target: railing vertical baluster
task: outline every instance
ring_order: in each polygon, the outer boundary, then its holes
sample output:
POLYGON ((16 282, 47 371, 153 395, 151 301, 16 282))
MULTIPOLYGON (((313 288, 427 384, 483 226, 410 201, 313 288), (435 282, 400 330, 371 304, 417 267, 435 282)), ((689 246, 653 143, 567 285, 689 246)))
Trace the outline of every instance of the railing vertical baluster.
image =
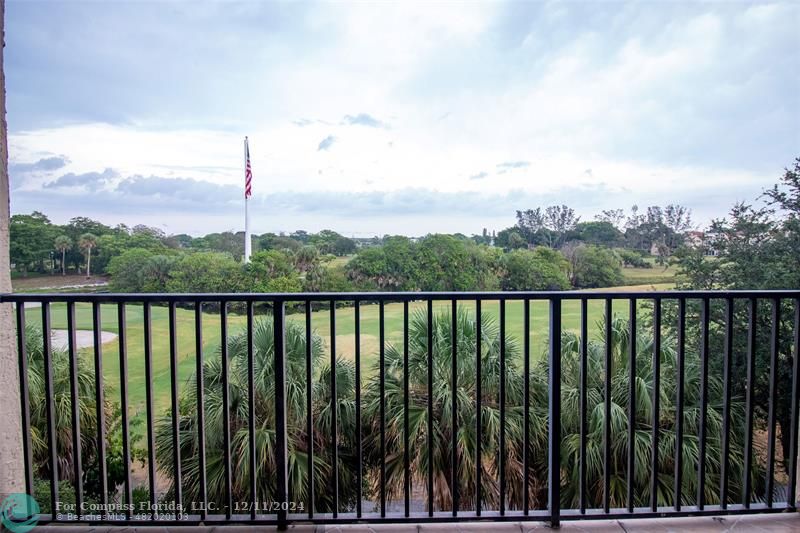
MULTIPOLYGON (((510 518, 508 509, 522 504, 521 516, 530 516, 532 454, 530 449, 532 311, 529 298, 546 298, 549 306, 547 444, 548 480, 547 520, 557 529, 562 518, 562 349, 564 299, 578 299, 580 318, 577 362, 579 371, 577 388, 572 391, 578 411, 575 509, 566 512, 570 518, 593 516, 597 502, 605 514, 637 514, 637 504, 648 505, 648 515, 709 514, 717 509, 708 502, 719 496, 719 512, 735 514, 783 509, 783 501, 776 503, 776 494, 782 494, 775 472, 780 467, 778 418, 781 398, 788 396, 790 425, 788 425, 786 509, 797 510, 797 473, 800 462, 796 459, 800 447, 800 297, 793 291, 678 292, 676 295, 632 293, 617 296, 628 301, 629 319, 625 330, 615 331, 613 296, 519 294, 523 298, 522 407, 507 404, 510 383, 506 374, 510 346, 506 341, 508 299, 515 295, 488 296, 499 300, 499 339, 497 339, 499 374, 497 464, 499 479, 496 479, 499 517, 510 518), (589 299, 602 299, 605 306, 604 410, 602 459, 604 459, 603 479, 592 483, 590 432, 595 418, 590 406, 595 394, 592 373, 598 371, 589 351, 589 299), (661 378, 664 348, 664 298, 677 300, 674 475, 669 488, 663 482, 668 478, 659 470, 670 432, 661 430, 661 415, 674 415, 661 404, 661 395, 672 394, 661 378), (746 366, 744 385, 744 414, 745 414, 743 439, 731 433, 736 403, 732 403, 738 366, 734 350, 737 312, 744 312, 744 307, 737 308, 737 298, 748 302, 746 351, 742 364, 746 366), (765 481, 752 475, 760 475, 756 428, 756 373, 768 374, 768 405, 766 407, 765 481), (522 494, 511 490, 507 470, 513 463, 509 439, 512 433, 505 417, 518 408, 524 414, 520 471, 522 494), (721 337, 721 421, 717 438, 711 412, 714 388, 712 341, 719 304, 719 328, 725 327, 721 337), (653 301, 653 354, 637 354, 638 305, 645 298, 653 301), (624 438, 627 442, 627 456, 625 456, 625 490, 619 473, 622 460, 618 439, 612 439, 613 412, 621 412, 617 395, 628 396, 625 416, 628 423, 624 438), (690 350, 688 366, 698 365, 697 383, 687 376, 687 343, 694 347, 691 336, 687 341, 687 311, 694 320, 695 301, 699 312, 696 362, 690 350), (780 382, 781 343, 792 343, 791 391, 780 382), (738 438, 742 441, 741 507, 729 501, 739 481, 730 478, 737 471, 734 456, 738 438), (646 464, 636 463, 636 448, 649 443, 649 492, 636 493, 637 481, 644 481, 646 464), (718 457, 708 458, 709 445, 720 439, 719 488, 708 470, 718 457), (767 336, 767 316, 758 316, 769 308, 769 373, 756 357, 767 348, 756 343, 767 336), (646 359, 652 355, 652 389, 645 392, 638 375, 646 369, 646 359), (627 391, 613 380, 614 367, 627 361, 627 391), (645 422, 637 419, 642 400, 652 402, 645 422), (792 339, 780 322, 792 313, 792 339), (695 428, 697 432, 697 452, 688 449, 695 428), (698 408, 697 419, 685 416, 684 410, 698 408), (619 333, 629 344, 619 352, 619 333), (662 505, 670 505, 669 493, 671 489, 674 503, 667 513, 662 505), (650 424, 649 436, 641 432, 641 424, 650 424), (791 300, 793 310, 780 309, 791 300), (602 503, 594 501, 603 490, 602 503), (644 370, 638 364, 641 355, 644 370)), ((206 458, 202 313, 204 304, 195 301, 194 306, 196 371, 197 442, 185 441, 191 420, 183 420, 180 409, 178 300, 163 294, 163 299, 134 294, 134 299, 108 295, 101 298, 51 296, 41 298, 45 442, 53 522, 64 520, 56 515, 59 493, 59 477, 65 474, 58 467, 61 448, 57 430, 61 421, 56 385, 59 351, 51 339, 53 302, 65 302, 70 405, 62 413, 71 420, 67 433, 73 462, 67 475, 74 477, 76 512, 81 519, 88 519, 80 504, 87 502, 83 479, 86 458, 82 453, 79 370, 82 362, 79 356, 76 314, 84 301, 91 305, 95 415, 98 422, 93 439, 98 469, 98 506, 108 505, 110 497, 117 492, 119 503, 133 504, 133 479, 127 467, 118 486, 109 486, 107 404, 105 404, 102 311, 117 308, 121 459, 129 467, 132 453, 129 379, 127 302, 143 301, 146 434, 150 504, 153 510, 161 499, 155 489, 160 486, 156 461, 152 302, 167 308, 171 415, 168 424, 171 446, 168 466, 175 503, 183 504, 182 468, 189 454, 197 453, 199 506, 195 511, 202 521, 208 520, 208 483, 206 458)), ((471 423, 474 431, 475 515, 484 518, 483 452, 486 451, 482 415, 484 409, 482 381, 487 374, 483 370, 482 304, 487 294, 469 294, 475 303, 474 423, 460 413, 459 344, 464 338, 459 331, 459 294, 422 294, 427 307, 427 520, 465 520, 461 511, 465 487, 469 488, 469 475, 462 469, 470 457, 461 457, 459 430, 468 430, 471 423), (442 478, 434 476, 434 459, 445 457, 451 472, 442 486, 442 478), (452 434, 437 442, 435 420, 446 425, 449 420, 452 434), (436 391, 433 382, 449 372, 450 391, 436 391), (443 310, 450 300, 450 314, 434 318, 434 298, 443 310), (436 337, 448 328, 439 321, 450 319, 449 340, 436 337), (449 393, 450 410, 436 402, 449 393), (447 484, 450 483, 452 508, 447 510, 447 484), (451 352, 437 362, 438 349, 451 352), (445 488, 443 499, 437 489, 445 488)), ((402 294, 402 437, 391 440, 387 434, 386 296, 378 296, 380 466, 375 476, 380 476, 380 517, 392 520, 411 520, 415 479, 412 447, 416 442, 410 410, 415 401, 411 389, 410 314, 414 294, 402 294), (403 515, 389 513, 391 492, 388 483, 400 470, 390 469, 390 457, 398 457, 402 445, 403 515)), ((370 296, 352 295, 355 317, 356 515, 340 515, 339 432, 341 414, 337 389, 336 304, 342 297, 330 294, 322 297, 330 299, 331 516, 315 516, 313 301, 303 294, 306 324, 305 384, 308 463, 302 463, 308 469, 309 519, 330 521, 362 519, 362 485, 364 474, 361 393, 360 301, 370 296)), ((255 303, 251 296, 246 296, 248 452, 241 462, 234 458, 228 357, 228 299, 235 300, 233 295, 218 295, 210 299, 220 302, 221 376, 223 418, 224 513, 227 521, 245 519, 234 510, 234 486, 251 505, 249 519, 270 521, 257 507, 259 492, 256 428, 260 428, 256 413, 255 303), (246 486, 234 482, 238 467, 247 462, 241 474, 250 469, 246 486)), ((286 376, 286 295, 269 295, 273 302, 274 364, 275 366, 275 459, 277 467, 274 498, 278 529, 285 529, 295 515, 289 514, 289 456, 286 376)), ((28 347, 25 338, 25 303, 19 301, 15 306, 26 490, 34 490, 34 466, 31 442, 30 395, 28 347)), ((134 509, 127 507, 119 513, 129 522, 134 518, 134 509)), ((32 297, 13 296, 12 300, 34 300, 32 297)), ((155 524, 164 519, 154 513, 152 519, 155 524)), ((202 295, 189 295, 191 301, 202 295)))
POLYGON ((505 340, 506 328, 506 301, 502 298, 499 303, 500 322, 499 379, 499 416, 500 420, 499 437, 499 467, 500 473, 499 502, 500 506, 499 510, 501 516, 505 514, 506 500, 506 365, 505 361, 506 353, 506 344, 505 340))
POLYGON ((708 396, 709 346, 710 298, 701 298, 701 328, 700 351, 701 374, 700 391, 700 422, 698 439, 699 445, 697 471, 698 475, 697 494, 697 508, 703 510, 705 506, 705 486, 706 464, 708 396))
POLYGON ((749 510, 752 491, 752 477, 751 473, 752 467, 753 443, 754 394, 756 357, 757 319, 757 302, 756 298, 749 298, 749 316, 747 348, 747 374, 746 407, 744 468, 743 472, 744 480, 743 505, 749 510))
POLYGON ((195 344, 196 366, 197 436, 199 502, 201 506, 200 516, 203 521, 207 518, 207 509, 208 505, 206 471, 205 425, 204 398, 205 387, 204 374, 202 321, 202 302, 195 302, 195 344))
POLYGON ((549 427, 548 444, 548 470, 549 474, 548 487, 548 506, 551 527, 556 528, 560 527, 560 492, 561 460, 560 455, 561 431, 561 299, 550 299, 550 323, 548 389, 548 423, 549 427))
POLYGON ((409 304, 407 300, 403 302, 403 375, 404 405, 403 409, 404 441, 403 445, 404 455, 404 508, 405 516, 408 517, 410 513, 411 479, 410 470, 410 444, 409 395, 410 395, 409 386, 409 304))
MULTIPOLYGON (((530 516, 531 467, 533 462, 530 448, 532 312, 529 298, 547 299, 549 308, 547 426, 547 517, 552 527, 557 528, 564 512, 567 518, 593 517, 601 484, 603 492, 601 506, 606 515, 630 516, 632 514, 653 516, 760 513, 784 508, 775 494, 782 494, 775 470, 779 468, 780 399, 788 397, 787 454, 792 458, 787 462, 786 509, 796 511, 798 462, 797 455, 800 446, 800 297, 796 291, 682 292, 648 294, 638 292, 616 296, 628 301, 629 321, 617 332, 613 316, 614 295, 530 294, 494 295, 480 293, 467 295, 476 302, 474 400, 459 395, 459 344, 465 337, 459 332, 459 293, 411 294, 397 295, 396 300, 403 301, 402 420, 387 420, 387 404, 394 400, 387 395, 397 391, 386 388, 386 299, 394 296, 378 295, 379 374, 381 466, 375 474, 380 476, 380 517, 392 521, 413 519, 413 446, 416 444, 416 433, 412 433, 414 419, 409 412, 415 401, 411 389, 410 311, 415 297, 427 298, 427 521, 457 521, 470 518, 461 511, 464 487, 470 488, 468 471, 461 470, 471 458, 459 455, 459 428, 462 435, 474 423, 475 515, 488 519, 482 496, 488 493, 482 483, 484 474, 482 452, 487 450, 483 441, 487 437, 482 424, 484 379, 487 376, 482 367, 483 337, 481 312, 483 300, 496 297, 499 301, 499 352, 497 471, 498 516, 508 519, 509 509, 522 504, 519 516, 530 516), (578 384, 571 397, 578 402, 578 434, 574 442, 579 454, 576 476, 575 510, 561 511, 561 483, 566 487, 568 480, 562 479, 562 412, 563 301, 577 299, 579 305, 578 384), (603 479, 592 483, 591 457, 596 450, 591 447, 591 430, 595 417, 590 406, 596 392, 589 389, 597 363, 589 352, 589 299, 605 301, 605 376, 604 379, 603 479), (508 299, 523 298, 523 406, 509 405, 507 366, 510 347, 507 342, 508 299), (768 348, 756 344, 767 336, 767 316, 758 315, 770 310, 768 392, 764 487, 752 473, 760 474, 756 427, 757 372, 768 374, 757 357, 768 348), (662 395, 672 394, 672 389, 666 390, 661 375, 664 349, 664 298, 677 300, 675 412, 671 407, 668 413, 660 402, 662 395), (737 312, 745 312, 736 299, 748 301, 746 355, 741 363, 747 366, 744 380, 744 439, 731 433, 736 403, 732 403, 738 364, 734 347, 737 312), (712 343, 719 304, 719 327, 724 319, 724 341, 722 341, 719 438, 710 411, 715 389, 712 343), (518 473, 523 494, 512 491, 507 469, 513 464, 510 436, 517 436, 507 424, 506 415, 523 412, 522 458, 518 473), (638 305, 646 298, 653 301, 653 354, 637 353, 638 305), (618 439, 612 439, 612 413, 621 413, 618 395, 627 396, 627 443, 625 490, 620 475, 625 443, 620 448, 618 439), (661 416, 675 417, 674 475, 669 488, 663 482, 669 477, 659 471, 670 431, 661 431, 661 416), (400 470, 390 468, 392 457, 399 458, 398 446, 403 446, 403 514, 388 513, 392 494, 388 483, 400 470), (696 382, 687 376, 687 344, 695 346, 692 338, 687 339, 687 305, 694 320, 695 301, 699 311, 696 361, 690 350, 688 364, 690 372, 696 364, 699 375, 696 382), (791 391, 780 382, 781 343, 792 343, 791 391), (742 442, 742 506, 730 502, 734 488, 738 488, 740 481, 731 479, 731 471, 738 471, 735 460, 737 443, 742 442), (720 439, 719 489, 708 470, 718 457, 708 458, 711 444, 720 439), (646 463, 636 463, 636 446, 650 444, 649 477, 645 476, 646 463), (612 379, 614 367, 627 362, 627 391, 612 379), (652 356, 652 390, 645 391, 638 375, 646 370, 647 357, 652 356), (434 476, 434 460, 444 457, 450 471, 446 480, 434 476), (386 432, 387 423, 401 423, 403 435, 391 440, 386 432), (434 417, 445 429, 449 418, 452 434, 441 440, 434 428, 434 417), (646 421, 638 420, 637 402, 652 401, 646 421), (450 390, 434 390, 434 381, 449 373, 450 390), (474 401, 474 422, 459 409, 474 401), (792 339, 780 320, 793 320, 792 339), (447 331, 447 323, 440 323, 450 317, 450 335, 448 340, 437 337, 447 331), (445 314, 434 318, 434 298, 445 314), (699 409, 697 419, 685 416, 684 410, 699 409), (449 410, 438 403, 449 391, 449 410), (447 509, 447 483, 451 489, 452 509, 447 509), (687 446, 695 440, 691 433, 697 431, 697 452, 687 446), (669 505, 669 492, 673 491, 674 510, 662 506, 669 505), (648 512, 637 513, 637 504, 648 505, 648 512), (639 479, 650 486, 637 493, 639 479), (708 502, 719 496, 719 509, 708 502), (623 347, 627 335, 628 345, 619 352, 621 335, 623 347), (642 432, 642 424, 649 424, 648 435, 642 432), (793 310, 780 308, 792 301, 793 310), (640 355, 645 369, 638 365, 640 355), (448 350, 449 354, 441 354, 437 350, 448 350)), ((146 406, 148 477, 152 511, 161 499, 155 491, 160 482, 156 470, 152 302, 164 307, 168 318, 168 344, 171 416, 167 420, 171 454, 165 465, 173 482, 175 503, 183 504, 182 469, 191 454, 198 453, 199 485, 192 490, 201 507, 191 509, 206 521, 208 516, 202 317, 204 295, 187 295, 193 305, 195 323, 197 442, 185 441, 193 421, 180 416, 179 343, 179 313, 177 308, 181 296, 47 296, 41 298, 44 425, 46 424, 42 439, 46 442, 46 470, 48 469, 52 522, 64 522, 56 513, 59 498, 59 477, 66 475, 58 467, 58 451, 63 451, 57 428, 63 426, 61 415, 68 417, 70 424, 66 436, 73 462, 66 476, 74 476, 76 514, 86 521, 87 515, 81 512, 87 497, 82 480, 86 458, 82 451, 79 371, 82 367, 79 355, 76 312, 83 310, 79 301, 91 304, 96 428, 92 439, 98 463, 98 507, 106 506, 115 493, 119 504, 133 504, 133 480, 129 469, 133 449, 129 408, 127 307, 130 303, 143 301, 145 408, 146 406), (102 311, 116 308, 121 409, 120 435, 123 462, 127 468, 119 485, 110 486, 102 341, 103 342, 102 311), (61 413, 56 379, 59 378, 58 354, 61 352, 52 340, 52 311, 54 302, 66 304, 67 357, 69 403, 61 413)), ((371 297, 362 293, 348 297, 355 303, 355 417, 358 471, 356 515, 340 515, 339 456, 341 454, 338 430, 345 407, 337 398, 336 302, 347 301, 342 295, 324 294, 330 300, 330 372, 331 441, 321 440, 326 448, 330 443, 332 456, 332 515, 315 517, 312 296, 303 294, 298 299, 306 304, 306 430, 308 439, 308 462, 299 466, 308 468, 309 517, 322 522, 362 520, 362 484, 364 482, 361 405, 360 301, 371 297)), ((234 512, 234 488, 250 504, 249 520, 275 523, 257 507, 259 493, 256 429, 260 427, 256 412, 256 367, 255 311, 258 299, 251 295, 243 296, 246 305, 248 452, 239 462, 233 454, 227 301, 238 301, 234 295, 212 295, 210 302, 219 301, 222 367, 224 506, 227 522, 244 520, 244 515, 234 512), (250 474, 246 486, 234 481, 249 469, 250 474)), ((278 529, 285 529, 296 515, 289 514, 289 458, 286 365, 286 294, 267 295, 273 306, 274 372, 275 372, 275 463, 277 466, 273 499, 278 529)), ((26 307, 23 301, 38 301, 33 297, 0 295, 0 303, 9 299, 18 303, 15 307, 23 437, 20 450, 25 459, 26 490, 35 490, 30 401, 28 348, 25 337, 26 307)), ((134 508, 123 508, 126 523, 134 519, 134 508)), ((153 523, 164 521, 163 515, 153 514, 153 523)), ((366 521, 378 519, 367 515, 366 521)))
POLYGON ((97 428, 97 443, 98 469, 100 480, 100 505, 106 506, 108 502, 108 488, 106 458, 105 416, 104 386, 102 360, 102 341, 101 310, 99 302, 93 302, 92 308, 95 376, 95 393, 97 428))
POLYGON ((121 413, 121 421, 123 452, 123 461, 125 469, 124 492, 124 502, 126 505, 125 513, 126 519, 130 520, 132 515, 130 507, 133 503, 130 473, 131 458, 129 438, 128 407, 128 388, 127 347, 126 310, 124 301, 118 304, 118 336, 120 375, 121 413))
MULTIPOLYGON (((305 354, 306 378, 306 420, 308 484, 309 504, 308 515, 310 519, 314 517, 315 495, 314 442, 313 409, 313 346, 311 301, 305 301, 305 332, 306 350, 305 354)), ((358 386, 358 336, 358 319, 356 319, 356 364, 357 388, 358 386)), ((360 446, 359 449, 359 475, 358 486, 360 491, 360 446)), ((356 318, 358 315, 358 302, 356 302, 356 318)), ((357 402, 356 408, 358 415, 360 407, 357 402)), ((357 428, 361 418, 357 417, 357 428)), ((357 390, 357 395, 361 392, 357 390)))
POLYGON ((605 299, 605 320, 604 325, 605 351, 604 398, 604 436, 603 440, 604 452, 603 507, 604 513, 608 514, 610 511, 611 493, 611 474, 612 470, 611 457, 611 431, 612 377, 613 351, 612 323, 613 319, 612 312, 612 299, 609 297, 605 299))
POLYGON ((231 451, 230 440, 230 416, 228 342, 227 301, 220 301, 220 341, 221 375, 223 421, 223 451, 224 473, 224 495, 225 499, 223 503, 226 517, 229 521, 233 510, 232 481, 231 451))
POLYGON ((482 393, 482 332, 481 299, 476 299, 476 351, 475 384, 476 408, 476 428, 475 473, 476 499, 475 508, 477 517, 481 515, 482 483, 482 393))
POLYGON ((246 329, 247 351, 247 360, 248 374, 247 378, 248 388, 248 412, 249 416, 248 427, 249 469, 250 513, 251 520, 256 519, 257 497, 257 486, 256 482, 257 476, 256 443, 255 433, 256 427, 255 396, 255 388, 254 343, 254 306, 253 301, 246 302, 246 329))
POLYGON ((275 381, 276 459, 277 477, 276 481, 277 525, 279 530, 285 530, 288 525, 287 515, 288 497, 288 470, 286 408, 286 372, 285 349, 285 304, 281 301, 274 301, 273 309, 274 369, 275 381))
POLYGON ((776 437, 776 415, 778 387, 777 381, 780 320, 780 300, 775 297, 772 301, 770 348, 769 391, 768 410, 768 431, 766 485, 766 497, 768 507, 772 507, 774 498, 775 443, 776 437))
POLYGON ((428 510, 429 518, 433 516, 434 503, 433 492, 434 483, 433 474, 433 356, 434 347, 433 344, 433 304, 432 300, 427 300, 427 345, 428 349, 427 368, 427 394, 428 398, 427 415, 427 432, 428 470, 427 474, 428 480, 428 510))
POLYGON ((380 428, 380 455, 381 459, 380 472, 380 513, 382 518, 386 516, 386 461, 385 416, 385 330, 384 326, 385 314, 384 300, 379 301, 379 396, 380 404, 379 408, 380 428))
POLYGON ((723 432, 721 436, 722 454, 720 468, 720 505, 723 510, 728 507, 730 431, 731 374, 731 369, 733 354, 734 312, 734 301, 730 298, 725 298, 725 345, 723 355, 723 432))
POLYGON ((458 440, 458 409, 457 368, 458 348, 457 325, 457 301, 452 299, 451 320, 452 349, 451 360, 451 426, 452 430, 451 461, 452 512, 453 517, 457 516, 459 506, 458 489, 459 489, 457 444, 458 440))
POLYGON ((178 386, 177 336, 176 303, 173 301, 169 303, 169 345, 170 367, 171 406, 172 414, 172 440, 174 471, 174 495, 176 504, 182 505, 182 479, 181 464, 180 441, 180 420, 178 386))
POLYGON ((580 302, 580 375, 579 395, 580 401, 579 413, 580 421, 579 427, 580 439, 579 484, 579 509, 582 514, 586 513, 587 499, 587 473, 586 469, 587 465, 587 396, 588 380, 587 376, 588 368, 588 319, 587 315, 588 305, 587 299, 583 298, 580 302))
POLYGON ((791 408, 791 425, 788 481, 787 500, 788 508, 792 511, 797 511, 797 506, 796 489, 798 458, 798 412, 800 397, 800 298, 794 300, 795 313, 794 318, 794 349, 792 377, 791 408))
POLYGON ((674 507, 676 512, 681 511, 682 499, 683 450, 684 406, 685 353, 685 337, 686 303, 685 298, 679 298, 678 303, 677 361, 676 408, 675 466, 674 479, 674 507))
POLYGON ((628 363, 629 377, 628 418, 628 446, 627 469, 627 504, 628 512, 632 513, 634 508, 635 462, 636 411, 636 383, 637 379, 636 358, 637 353, 636 346, 637 339, 636 322, 637 300, 633 297, 629 302, 629 359, 628 363))
POLYGON ((524 307, 523 312, 523 390, 523 414, 524 418, 523 425, 523 513, 526 517, 529 513, 530 499, 529 495, 530 489, 530 381, 530 300, 523 300, 524 307))
POLYGON ((49 302, 42 302, 42 319, 44 378, 45 410, 47 430, 48 456, 48 465, 50 472, 50 491, 52 518, 55 522, 58 515, 56 505, 59 501, 59 486, 57 445, 54 398, 53 391, 52 346, 51 348, 52 335, 50 317, 50 306, 49 302))
POLYGON ((82 477, 83 473, 82 460, 82 445, 79 408, 80 400, 78 386, 78 355, 76 334, 75 307, 74 302, 67 302, 67 320, 68 352, 70 368, 71 419, 72 429, 73 464, 73 474, 75 486, 75 493, 76 515, 80 518, 83 514, 82 506, 83 500, 83 484, 82 477))
POLYGON ((653 376, 652 403, 652 428, 651 445, 652 449, 651 456, 651 469, 650 506, 652 512, 656 512, 658 507, 659 467, 659 443, 660 421, 660 407, 661 343, 661 337, 662 311, 660 298, 653 298, 654 309, 653 314, 653 331, 654 335, 652 361, 653 376))
POLYGON ((152 519, 156 521, 156 505, 158 500, 156 492, 156 471, 154 417, 153 389, 152 346, 152 308, 150 302, 144 302, 143 307, 143 317, 145 380, 146 410, 147 441, 149 494, 150 510, 152 519))
POLYGON ((356 425, 357 453, 357 485, 356 490, 357 494, 356 511, 356 516, 361 519, 362 513, 362 479, 363 475, 362 438, 361 407, 361 363, 360 340, 360 303, 357 299, 354 304, 355 308, 354 316, 355 324, 355 398, 356 405, 355 407, 356 425))
POLYGON ((28 374, 28 361, 26 341, 26 333, 25 306, 24 302, 17 302, 16 307, 18 358, 20 389, 20 404, 22 428, 22 437, 26 492, 33 495, 33 467, 31 437, 30 408, 30 396, 28 374))
MULTIPOLYGON (((338 425, 337 421, 338 415, 337 380, 336 345, 336 316, 335 309, 336 301, 330 300, 330 344, 331 348, 330 361, 331 419, 331 446, 332 468, 333 517, 337 518, 339 509, 339 474, 338 433, 338 425)), ((383 394, 381 394, 381 403, 382 401, 383 394)))

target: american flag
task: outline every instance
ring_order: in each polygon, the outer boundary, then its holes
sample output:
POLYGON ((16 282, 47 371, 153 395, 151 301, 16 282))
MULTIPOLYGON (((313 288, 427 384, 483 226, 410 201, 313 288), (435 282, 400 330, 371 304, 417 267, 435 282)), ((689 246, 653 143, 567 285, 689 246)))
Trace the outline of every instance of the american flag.
POLYGON ((246 199, 252 196, 252 173, 249 154, 249 148, 247 139, 245 139, 245 197, 246 199))

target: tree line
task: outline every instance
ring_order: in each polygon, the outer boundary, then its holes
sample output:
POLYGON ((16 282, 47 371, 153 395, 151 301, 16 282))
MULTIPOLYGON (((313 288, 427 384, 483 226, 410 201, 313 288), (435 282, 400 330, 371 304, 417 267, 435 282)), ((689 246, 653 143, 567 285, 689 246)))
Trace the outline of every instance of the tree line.
MULTIPOLYGON (((241 261, 244 248, 244 234, 231 232, 212 233, 201 237, 193 237, 186 234, 168 235, 161 229, 141 224, 130 227, 122 223, 112 227, 87 217, 74 217, 65 225, 54 224, 43 212, 35 211, 30 214, 14 214, 10 220, 10 260, 16 274, 25 276, 30 273, 47 274, 107 274, 111 259, 131 249, 143 249, 156 253, 173 254, 177 251, 187 252, 216 252, 230 255, 236 261, 241 261)), ((355 253, 357 248, 356 241, 328 229, 315 234, 297 231, 287 236, 269 233, 254 236, 254 250, 270 250, 275 249, 296 251, 306 245, 312 246, 322 255, 342 256, 355 253)))
POLYGON ((604 211, 592 222, 582 222, 567 205, 517 211, 517 224, 492 235, 485 229, 481 235, 431 234, 418 238, 398 236, 352 239, 330 230, 311 233, 300 230, 287 234, 267 233, 253 237, 255 253, 249 266, 241 264, 245 238, 242 232, 212 233, 204 236, 168 235, 160 229, 144 225, 111 227, 86 217, 75 217, 64 225, 53 224, 44 213, 18 214, 10 218, 11 261, 17 275, 70 273, 110 275, 113 290, 125 292, 249 292, 445 290, 552 290, 614 286, 622 283, 622 266, 652 267, 644 258, 656 247, 658 261, 665 265, 667 256, 677 250, 683 241, 682 231, 692 227, 689 209, 671 204, 663 208, 651 206, 641 215, 635 205, 626 219, 622 210, 604 211), (350 261, 336 261, 345 255, 350 261))
POLYGON ((591 221, 581 221, 573 209, 566 205, 558 205, 516 211, 517 224, 496 233, 495 245, 513 249, 540 245, 552 248, 561 248, 568 243, 577 241, 611 248, 618 247, 649 254, 654 248, 662 256, 667 256, 683 243, 683 234, 694 227, 689 208, 676 204, 669 204, 665 206, 650 206, 641 212, 637 205, 632 206, 627 215, 623 209, 604 210, 591 221))

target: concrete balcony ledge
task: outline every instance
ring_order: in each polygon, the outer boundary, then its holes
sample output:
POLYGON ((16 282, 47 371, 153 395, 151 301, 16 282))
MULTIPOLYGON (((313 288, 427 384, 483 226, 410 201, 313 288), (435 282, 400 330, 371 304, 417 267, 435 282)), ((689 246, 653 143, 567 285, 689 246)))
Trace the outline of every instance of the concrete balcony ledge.
MULTIPOLYGON (((782 513, 777 514, 707 517, 574 521, 562 522, 561 531, 598 533, 671 532, 681 533, 688 532, 764 532, 779 533, 800 532, 800 513, 782 513)), ((525 533, 550 529, 547 524, 540 522, 511 522, 497 523, 477 522, 473 523, 398 524, 311 525, 291 525, 287 531, 298 533, 318 533, 331 532, 354 533, 430 533, 455 531, 467 533, 478 533, 488 531, 495 533, 525 533)), ((247 533, 277 530, 273 527, 253 526, 202 526, 198 527, 180 526, 144 526, 138 527, 49 525, 36 527, 34 532, 69 533, 187 533, 192 532, 247 533)))

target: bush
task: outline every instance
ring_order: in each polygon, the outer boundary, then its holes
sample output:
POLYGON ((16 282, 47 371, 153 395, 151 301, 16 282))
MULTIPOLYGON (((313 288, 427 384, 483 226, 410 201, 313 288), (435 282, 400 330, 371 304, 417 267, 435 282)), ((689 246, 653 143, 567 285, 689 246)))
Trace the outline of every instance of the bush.
POLYGON ((624 266, 636 268, 652 268, 652 264, 645 260, 641 253, 632 250, 621 248, 615 249, 615 251, 622 261, 624 266))
POLYGON ((112 290, 119 292, 165 292, 172 269, 178 260, 177 256, 172 255, 156 254, 146 249, 134 248, 112 258, 106 270, 112 277, 110 284, 112 290))
POLYGON ((569 281, 566 274, 568 263, 560 252, 544 247, 537 247, 534 251, 524 250, 515 250, 504 255, 501 260, 501 289, 511 291, 544 290, 564 290, 569 288, 569 281))
POLYGON ((246 281, 242 265, 233 259, 231 255, 225 253, 207 252, 198 252, 183 256, 180 260, 176 262, 170 273, 165 289, 170 292, 186 293, 197 292, 241 292, 246 286, 246 281))
POLYGON ((579 246, 573 251, 572 266, 572 283, 577 288, 589 288, 610 287, 619 285, 624 281, 621 269, 621 260, 613 251, 595 246, 579 246))
POLYGON ((353 284, 348 277, 344 267, 339 267, 329 266, 323 270, 320 282, 320 290, 323 292, 349 292, 355 290, 353 284))
MULTIPOLYGON (((44 514, 48 514, 52 512, 51 502, 50 479, 36 479, 34 482, 34 492, 33 497, 40 509, 40 513, 44 514)), ((76 494, 73 484, 67 480, 60 480, 58 483, 58 502, 72 506, 76 505, 76 494)))

